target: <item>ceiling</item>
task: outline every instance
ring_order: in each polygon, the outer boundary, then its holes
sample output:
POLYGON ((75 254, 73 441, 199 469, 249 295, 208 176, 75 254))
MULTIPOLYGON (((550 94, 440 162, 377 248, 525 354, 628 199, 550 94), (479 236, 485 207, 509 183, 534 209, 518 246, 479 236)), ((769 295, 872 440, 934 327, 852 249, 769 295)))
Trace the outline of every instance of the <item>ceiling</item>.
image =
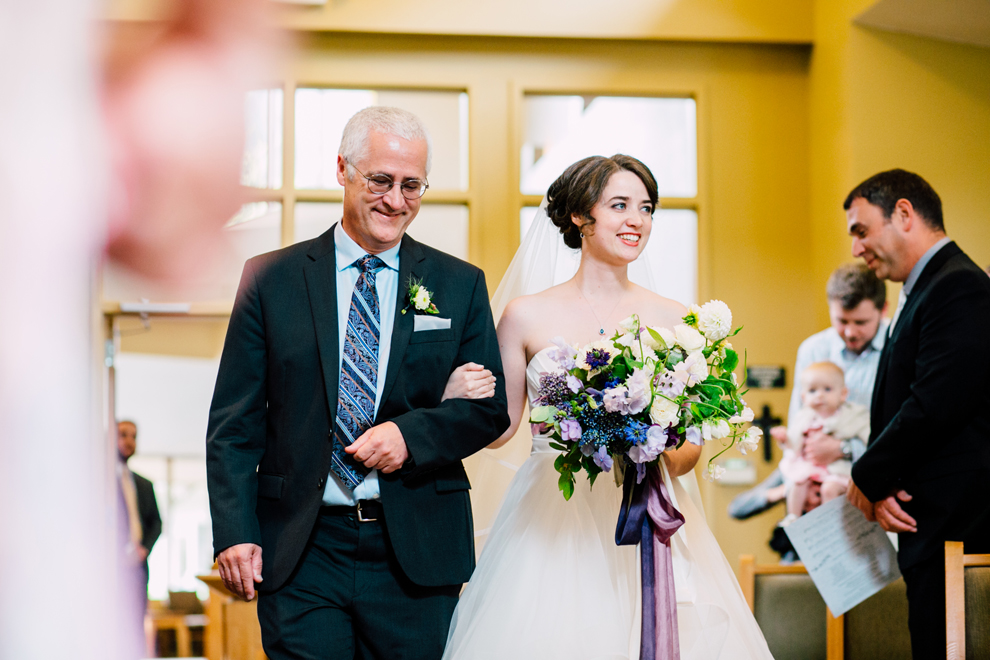
POLYGON ((857 24, 888 31, 928 37, 936 39, 990 48, 990 0, 880 0, 854 19, 857 24))

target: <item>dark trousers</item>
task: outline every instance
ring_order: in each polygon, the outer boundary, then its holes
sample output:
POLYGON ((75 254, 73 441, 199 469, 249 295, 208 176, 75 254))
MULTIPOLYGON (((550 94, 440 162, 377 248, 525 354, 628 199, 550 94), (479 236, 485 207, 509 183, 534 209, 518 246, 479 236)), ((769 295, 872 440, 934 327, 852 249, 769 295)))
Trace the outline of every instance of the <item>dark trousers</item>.
POLYGON ((410 582, 396 562, 383 522, 359 522, 355 515, 334 515, 321 512, 317 524, 296 570, 286 586, 271 594, 259 592, 258 611, 265 653, 272 660, 439 660, 443 652, 451 619, 461 585, 423 587, 410 582))
POLYGON ((906 584, 909 610, 908 623, 911 639, 913 660, 946 659, 945 564, 944 555, 937 554, 901 572, 906 584))

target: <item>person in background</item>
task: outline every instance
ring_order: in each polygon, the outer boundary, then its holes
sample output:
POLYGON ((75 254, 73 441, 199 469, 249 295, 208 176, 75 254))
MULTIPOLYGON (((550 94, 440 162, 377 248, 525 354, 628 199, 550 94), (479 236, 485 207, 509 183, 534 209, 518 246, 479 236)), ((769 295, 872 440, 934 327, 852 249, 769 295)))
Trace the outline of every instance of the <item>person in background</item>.
POLYGON ((898 169, 878 173, 856 186, 844 201, 853 257, 861 258, 880 278, 903 283, 888 340, 879 363, 871 410, 871 434, 867 450, 854 465, 847 497, 871 521, 875 520, 888 532, 898 532, 898 562, 906 585, 913 659, 946 658, 946 629, 944 541, 963 541, 966 553, 990 553, 990 395, 984 378, 990 367, 990 279, 945 233, 941 200, 931 186, 919 175, 898 169))
MULTIPOLYGON (((883 348, 889 324, 883 315, 887 308, 885 284, 867 267, 860 263, 848 263, 834 270, 827 283, 826 290, 831 326, 807 338, 799 347, 794 371, 795 375, 801 374, 813 363, 827 361, 838 365, 844 372, 849 402, 870 406, 879 357, 883 348)), ((785 488, 780 470, 775 470, 759 485, 738 495, 729 505, 728 513, 741 521, 766 510, 785 499, 785 488)), ((823 431, 808 433, 803 446, 804 458, 816 463, 827 464, 843 459, 854 461, 865 451, 865 444, 857 439, 843 441, 823 431)), ((801 404, 801 386, 796 377, 788 413, 789 424, 797 419, 801 404)), ((786 441, 786 427, 776 427, 770 434, 780 442, 786 441)))
POLYGON ((148 564, 147 559, 162 530, 162 523, 152 482, 144 477, 130 470, 127 464, 136 451, 137 427, 133 421, 123 420, 117 423, 118 452, 120 459, 118 466, 118 477, 126 509, 128 536, 125 545, 125 555, 142 567, 143 575, 142 585, 146 603, 148 576, 148 564))

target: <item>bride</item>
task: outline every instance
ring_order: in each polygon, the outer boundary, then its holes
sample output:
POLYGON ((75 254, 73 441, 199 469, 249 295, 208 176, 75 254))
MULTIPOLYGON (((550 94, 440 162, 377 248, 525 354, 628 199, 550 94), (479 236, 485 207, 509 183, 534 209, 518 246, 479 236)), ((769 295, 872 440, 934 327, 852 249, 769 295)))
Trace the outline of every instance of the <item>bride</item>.
MULTIPOLYGON (((639 573, 636 546, 616 546, 614 536, 622 492, 603 474, 592 491, 585 477, 579 477, 573 496, 566 502, 557 487, 556 455, 545 436, 534 436, 532 453, 510 484, 472 578, 464 590, 451 623, 444 659, 618 660, 639 657, 639 573)), ((589 157, 571 165, 549 188, 546 201, 492 301, 498 321, 498 333, 512 425, 493 446, 500 446, 512 438, 537 390, 541 373, 557 370, 550 339, 560 336, 578 346, 612 335, 619 322, 635 312, 645 325, 674 327, 688 311, 681 305, 631 281, 629 266, 637 261, 649 239, 658 198, 657 183, 645 164, 620 154, 611 158, 589 157), (546 253, 548 232, 558 233, 567 247, 581 250, 580 265, 574 277, 553 287, 553 258, 546 253)), ((681 658, 772 658, 729 567, 706 525, 697 498, 693 470, 702 448, 686 442, 680 449, 663 453, 664 478, 673 502, 686 520, 671 541, 674 567, 681 658)), ((445 396, 488 396, 491 376, 478 365, 466 365, 453 374, 445 396)))

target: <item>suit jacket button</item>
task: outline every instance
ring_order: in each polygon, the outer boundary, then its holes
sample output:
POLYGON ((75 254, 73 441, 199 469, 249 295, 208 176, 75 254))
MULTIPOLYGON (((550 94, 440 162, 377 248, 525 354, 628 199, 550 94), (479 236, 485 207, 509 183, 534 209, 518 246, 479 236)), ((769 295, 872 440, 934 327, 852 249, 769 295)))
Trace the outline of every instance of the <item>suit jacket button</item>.
POLYGON ((318 484, 318 488, 322 488, 324 486, 325 482, 325 478, 321 478, 318 484))

